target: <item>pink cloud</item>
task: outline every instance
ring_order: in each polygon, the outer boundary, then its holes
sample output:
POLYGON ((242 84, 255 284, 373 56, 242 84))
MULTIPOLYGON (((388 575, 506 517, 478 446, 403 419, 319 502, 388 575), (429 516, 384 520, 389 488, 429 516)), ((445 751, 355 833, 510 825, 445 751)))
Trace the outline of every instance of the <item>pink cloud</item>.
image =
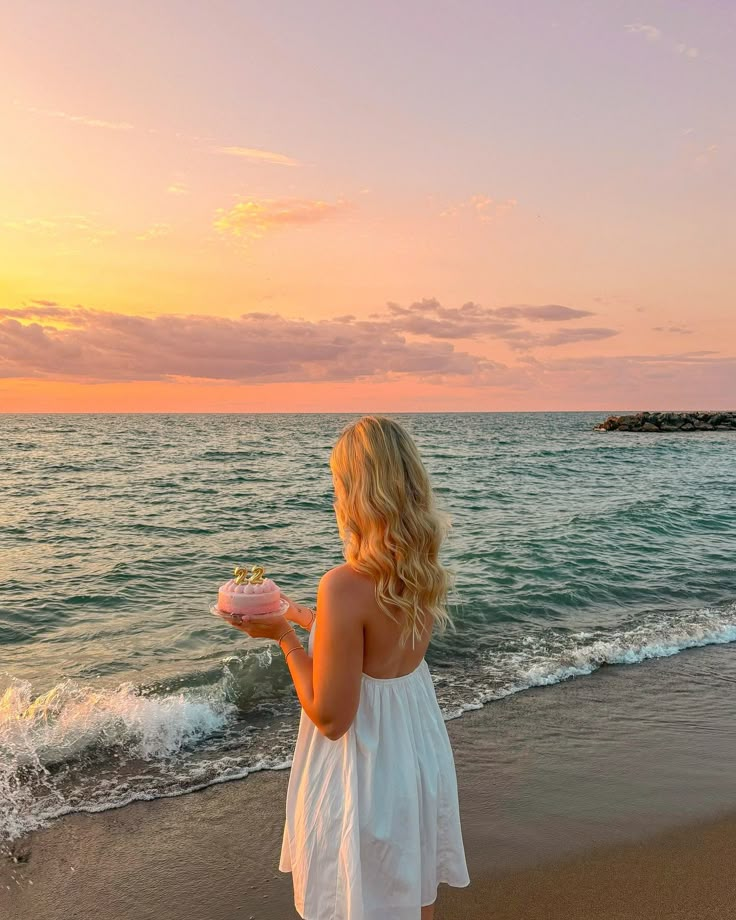
POLYGON ((515 305, 499 308, 495 311, 497 315, 512 319, 527 319, 535 321, 563 321, 595 315, 592 311, 576 309, 561 305, 553 304, 547 305, 515 305))
POLYGON ((499 338, 515 329, 515 323, 497 318, 497 311, 469 302, 458 308, 445 308, 435 299, 426 299, 404 307, 392 302, 388 304, 392 327, 402 332, 442 339, 474 338, 480 336, 495 335, 499 338))
POLYGON ((591 311, 575 309, 561 305, 515 305, 498 308, 490 308, 469 302, 458 308, 443 307, 436 299, 427 299, 404 307, 392 302, 388 304, 393 328, 406 333, 448 340, 490 337, 504 341, 515 349, 561 345, 576 341, 590 341, 617 335, 617 330, 603 327, 590 327, 562 330, 546 335, 537 334, 519 324, 519 321, 543 322, 566 321, 595 315, 591 311))
POLYGON ((217 211, 218 217, 214 223, 214 227, 223 234, 232 236, 257 238, 263 236, 268 230, 292 226, 302 226, 314 224, 341 216, 352 207, 351 203, 342 199, 332 203, 319 200, 301 199, 263 199, 240 201, 229 210, 220 209, 217 211))
POLYGON ((619 330, 603 327, 579 327, 577 328, 571 328, 561 329, 547 336, 536 338, 536 344, 547 346, 554 346, 567 344, 584 341, 594 341, 609 338, 619 334, 619 330))
POLYGON ((30 106, 23 106, 16 103, 21 108, 31 113, 37 113, 60 119, 90 127, 101 128, 116 131, 130 131, 134 127, 131 123, 122 121, 113 121, 90 116, 70 113, 64 111, 41 109, 30 106))
POLYGON ((518 203, 516 199, 497 200, 482 194, 471 195, 468 199, 447 207, 440 213, 440 217, 453 218, 467 213, 482 222, 488 222, 511 211, 518 203))
POLYGON ((679 54, 684 56, 690 60, 695 60, 699 55, 699 49, 693 46, 689 46, 687 43, 679 42, 675 44, 675 51, 679 54))
POLYGON ((652 25, 637 22, 635 23, 625 25, 625 29, 630 32, 643 35, 647 41, 654 42, 658 41, 661 37, 662 33, 660 29, 652 25))
POLYGON ((286 155, 279 153, 262 149, 237 146, 217 146, 212 148, 215 153, 242 158, 258 162, 265 162, 270 164, 286 166, 295 166, 299 165, 298 161, 286 155))
POLYGON ((544 370, 544 375, 540 380, 563 403, 617 409, 704 409, 728 406, 731 393, 736 392, 736 356, 722 356, 710 349, 659 354, 573 357, 561 359, 550 359, 542 363, 533 357, 531 370, 544 370))
POLYGON ((20 320, 39 319, 51 319, 62 320, 66 323, 83 324, 85 315, 90 312, 81 307, 64 307, 55 302, 46 300, 32 300, 29 305, 18 308, 0 308, 0 319, 4 318, 20 320))
POLYGON ((409 373, 423 380, 450 376, 485 381, 504 365, 457 350, 449 342, 409 342, 387 321, 367 321, 344 317, 338 320, 295 320, 268 313, 247 313, 236 319, 197 315, 134 316, 79 308, 37 307, 0 311, 6 318, 0 322, 0 376, 54 378, 96 381, 163 380, 183 377, 248 382, 351 380, 409 373), (65 321, 63 328, 28 319, 65 321))
POLYGON ((705 349, 661 354, 540 358, 530 352, 535 347, 590 341, 616 333, 603 327, 564 326, 544 335, 507 320, 494 335, 521 351, 516 363, 508 365, 455 347, 460 323, 491 323, 495 314, 473 303, 450 309, 429 298, 406 307, 391 303, 384 314, 357 320, 351 313, 325 320, 289 319, 269 312, 250 312, 235 318, 200 315, 133 316, 37 301, 16 309, 0 309, 0 377, 89 383, 162 382, 189 384, 206 381, 222 384, 293 384, 306 394, 306 385, 350 383, 385 385, 391 382, 440 384, 470 393, 476 406, 484 389, 528 407, 637 407, 706 408, 723 404, 724 395, 736 391, 736 358, 705 349))
POLYGON ((487 308, 470 301, 459 307, 445 307, 435 299, 424 299, 406 307, 389 302, 386 312, 361 320, 350 314, 319 321, 287 319, 273 313, 249 312, 236 319, 203 315, 134 316, 38 301, 21 308, 0 310, 0 376, 69 377, 80 380, 154 380, 188 377, 255 382, 317 380, 344 380, 395 374, 413 374, 426 379, 452 375, 487 383, 505 367, 499 363, 455 348, 454 340, 481 338, 499 340, 518 351, 605 338, 618 333, 603 327, 565 328, 545 335, 534 333, 512 317, 533 322, 569 320, 593 314, 558 305, 487 308))
POLYGON ((654 331, 669 333, 684 334, 692 334, 693 330, 687 327, 677 325, 670 323, 669 325, 652 327, 654 331))

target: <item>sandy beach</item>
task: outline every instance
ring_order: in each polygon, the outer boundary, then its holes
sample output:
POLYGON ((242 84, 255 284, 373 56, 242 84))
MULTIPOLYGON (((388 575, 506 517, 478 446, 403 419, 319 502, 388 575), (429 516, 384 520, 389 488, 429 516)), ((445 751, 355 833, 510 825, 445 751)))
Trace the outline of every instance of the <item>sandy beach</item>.
MULTIPOLYGON (((29 861, 3 870, 2 915, 17 920, 86 920, 101 916, 123 920, 179 920, 186 917, 195 920, 285 920, 298 917, 292 905, 290 877, 275 871, 280 836, 279 805, 285 792, 286 774, 271 774, 171 801, 138 804, 100 816, 74 816, 35 837, 29 861)), ((733 917, 736 883, 732 870, 736 856, 736 815, 720 820, 684 827, 631 843, 598 847, 562 860, 550 859, 531 867, 494 873, 492 854, 480 848, 471 832, 467 840, 472 883, 466 890, 440 886, 436 920, 584 920, 650 920, 654 918, 717 920, 733 917)))
MULTIPOLYGON (((736 730, 727 699, 709 691, 709 678, 733 668, 734 649, 728 646, 703 648, 632 668, 608 668, 593 676, 513 696, 447 723, 456 758, 464 836, 472 885, 463 890, 440 886, 436 919, 555 920, 559 918, 685 918, 703 920, 732 917, 736 886, 732 870, 736 854, 736 796, 730 778, 736 730)), ((288 771, 256 773, 242 780, 180 797, 137 803, 115 811, 68 816, 16 843, 14 860, 2 859, 0 916, 23 920, 86 920, 100 915, 121 920, 180 920, 184 918, 279 920, 295 917, 290 877, 277 870, 288 771)))

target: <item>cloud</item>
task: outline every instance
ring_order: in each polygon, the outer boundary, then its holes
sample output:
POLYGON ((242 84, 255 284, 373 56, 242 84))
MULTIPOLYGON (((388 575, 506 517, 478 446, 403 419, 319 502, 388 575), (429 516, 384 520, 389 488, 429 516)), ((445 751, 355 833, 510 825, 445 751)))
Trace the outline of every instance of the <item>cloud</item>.
MULTIPOLYGON (((212 144, 212 140, 198 135, 192 135, 174 131, 170 136, 195 144, 207 144, 211 153, 245 159, 253 162, 292 167, 301 165, 297 159, 281 153, 245 146, 212 144)), ((23 111, 55 118, 84 126, 122 132, 136 130, 136 125, 126 121, 118 121, 26 105, 16 99, 14 104, 23 111)), ((179 182, 170 184, 167 191, 173 194, 185 194, 188 190, 184 184, 179 182)), ((139 129, 150 135, 158 135, 168 133, 152 127, 144 128, 139 129)))
MULTIPOLYGON (((648 42, 653 43, 658 42, 663 36, 663 32, 658 28, 654 26, 641 23, 633 23, 625 26, 626 30, 633 33, 641 34, 648 42)), ((677 54, 684 57, 689 60, 694 60, 698 58, 699 54, 699 49, 684 42, 673 42, 671 46, 677 54)))
POLYGON ((94 382, 196 378, 254 383, 373 379, 409 374, 424 380, 463 379, 489 383, 506 370, 503 364, 456 350, 450 342, 409 342, 386 321, 368 321, 349 318, 315 321, 285 318, 276 314, 248 313, 234 319, 201 315, 171 315, 144 317, 86 309, 30 305, 16 310, 0 310, 0 377, 62 378, 94 382), (64 326, 58 329, 47 320, 63 320, 64 326))
POLYGON ((293 226, 306 226, 332 219, 341 216, 352 207, 351 203, 341 199, 333 203, 317 200, 289 198, 291 199, 268 199, 241 201, 229 210, 218 209, 214 227, 223 234, 239 237, 260 238, 269 230, 293 226))
POLYGON ((515 324, 506 320, 498 318, 496 311, 491 308, 485 308, 470 301, 458 308, 444 308, 436 299, 426 299, 404 307, 392 302, 387 305, 392 328, 401 332, 441 339, 459 339, 493 335, 500 338, 515 330, 515 324))
POLYGON ((16 308, 0 308, 0 318, 12 318, 22 320, 42 318, 53 318, 64 319, 77 315, 81 308, 74 308, 64 307, 53 301, 43 300, 32 300, 27 306, 16 308))
POLYGON ((605 412, 624 409, 641 409, 710 408, 724 405, 724 395, 736 389, 736 356, 724 356, 712 351, 685 351, 660 354, 631 354, 558 358, 551 358, 542 362, 532 358, 528 366, 538 401, 546 395, 550 404, 599 408, 605 412))
POLYGON ((7 221, 2 225, 5 229, 23 233, 35 234, 53 238, 73 238, 82 239, 88 242, 97 243, 116 234, 115 230, 100 225, 95 218, 84 215, 59 215, 41 218, 37 217, 7 221))
POLYGON ((38 300, 32 300, 26 306, 18 308, 0 308, 0 324, 3 319, 18 321, 27 321, 50 320, 50 326, 55 328, 55 324, 59 323, 63 326, 83 326, 87 324, 90 311, 80 306, 66 307, 52 301, 38 300))
POLYGON ((615 368, 617 362, 644 367, 653 367, 663 365, 670 365, 674 368, 695 365, 701 365, 706 366, 715 363, 731 366, 736 366, 736 356, 721 356, 716 350, 702 349, 658 354, 624 355, 604 355, 573 357, 558 359, 552 359, 547 362, 548 366, 561 370, 572 370, 599 369, 603 367, 615 368))
POLYGON ((677 43, 675 46, 675 50, 678 54, 682 55, 691 60, 696 59, 699 55, 699 48, 690 46, 684 43, 677 43))
POLYGON ((561 305, 550 304, 537 306, 531 305, 516 305, 500 308, 495 311, 497 315, 513 319, 522 318, 537 321, 562 321, 595 315, 592 311, 576 309, 561 305))
POLYGON ((185 183, 181 182, 174 182, 168 186, 166 190, 168 193, 179 196, 184 195, 189 193, 189 188, 185 183))
POLYGON ((541 337, 537 339, 535 344, 545 346, 553 346, 564 345, 582 341, 594 341, 609 338, 619 334, 619 330, 603 327, 579 327, 571 329, 561 329, 547 336, 541 337))
POLYGON ((57 232, 59 225, 58 219, 42 218, 23 218, 23 219, 8 221, 4 222, 3 226, 7 229, 26 232, 47 234, 57 232))
POLYGON ((668 333, 687 334, 692 334, 693 330, 683 326, 679 326, 672 324, 668 324, 670 325, 664 326, 651 327, 655 331, 668 333))
POLYGON ((712 162, 720 150, 719 144, 711 143, 693 155, 693 163, 697 166, 705 166, 712 162))
POLYGON ((647 41, 654 42, 658 41, 661 38, 662 34, 661 30, 652 25, 640 23, 625 24, 625 29, 630 32, 643 35, 647 41))
POLYGON ((300 165, 298 161, 286 155, 280 153, 254 148, 235 146, 213 146, 212 151, 216 153, 261 162, 284 166, 296 166, 300 165))
POLYGON ((567 321, 594 315, 592 311, 574 309, 561 305, 515 305, 497 308, 484 307, 470 301, 458 308, 444 307, 435 299, 426 299, 404 307, 392 302, 388 304, 392 327, 404 333, 427 336, 446 340, 490 337, 502 340, 515 349, 526 349, 537 346, 566 344, 570 341, 608 337, 617 334, 616 330, 597 328, 571 330, 568 336, 560 332, 549 335, 537 334, 519 324, 519 320, 535 322, 567 321))
MULTIPOLYGON (((117 231, 99 224, 94 218, 82 215, 63 215, 46 218, 29 218, 7 221, 2 225, 7 230, 38 235, 61 240, 82 240, 96 244, 109 237, 117 235, 117 231)), ((169 234, 173 228, 167 223, 155 223, 135 236, 137 240, 145 241, 159 238, 169 234)))
POLYGON ((171 225, 164 223, 154 223, 145 231, 136 237, 138 240, 145 241, 156 239, 166 236, 171 232, 171 225))
POLYGON ((456 348, 454 341, 461 339, 494 339, 520 351, 609 337, 618 331, 601 327, 568 327, 546 334, 535 333, 519 323, 573 320, 591 313, 558 305, 516 306, 511 316, 505 315, 510 308, 486 308, 470 301, 457 308, 445 307, 435 299, 423 299, 406 307, 390 302, 384 313, 360 320, 350 313, 323 320, 289 319, 269 312, 248 312, 236 319, 205 315, 132 316, 37 300, 18 308, 0 310, 0 376, 67 377, 79 380, 155 380, 188 377, 250 382, 320 380, 345 380, 405 373, 430 380, 459 377, 484 385, 519 374, 500 363, 456 348))
POLYGON ((134 125, 128 122, 122 121, 114 121, 56 110, 43 109, 29 106, 19 106, 26 111, 33 113, 37 113, 90 127, 106 129, 116 131, 128 131, 133 129, 134 125))
MULTIPOLYGON (((410 318, 439 319, 438 310, 451 310, 430 299, 404 307, 395 304, 373 319, 357 319, 351 313, 325 320, 292 319, 265 312, 252 312, 233 318, 204 315, 131 316, 76 306, 65 307, 50 300, 36 300, 18 308, 0 309, 0 379, 27 378, 91 383, 142 381, 196 382, 207 381, 251 384, 410 380, 457 387, 472 387, 476 396, 482 387, 532 400, 536 406, 638 407, 649 408, 719 403, 736 385, 736 358, 707 349, 662 354, 537 357, 528 350, 529 339, 543 345, 564 335, 564 345, 577 333, 576 341, 591 340, 608 329, 567 326, 544 337, 508 320, 504 339, 517 335, 528 347, 512 365, 458 349, 452 340, 442 340, 436 327, 422 338, 399 330, 410 318), (645 394, 649 406, 641 406, 645 394)), ((468 303, 455 311, 472 315, 482 308, 468 303)))
POLYGON ((484 195, 477 194, 456 204, 449 206, 442 211, 439 216, 453 218, 465 214, 469 214, 482 222, 489 222, 513 209, 517 204, 516 199, 507 199, 500 201, 484 195))

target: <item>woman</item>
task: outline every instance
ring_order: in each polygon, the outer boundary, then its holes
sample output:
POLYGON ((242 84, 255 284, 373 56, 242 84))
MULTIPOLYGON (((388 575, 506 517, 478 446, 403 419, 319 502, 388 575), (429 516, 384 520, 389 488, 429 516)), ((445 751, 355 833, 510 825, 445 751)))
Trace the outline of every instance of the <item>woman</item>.
POLYGON ((399 424, 386 418, 367 416, 345 428, 330 457, 335 496, 335 513, 347 563, 328 571, 319 583, 316 613, 289 600, 287 615, 230 622, 251 636, 276 639, 285 656, 302 709, 288 789, 280 871, 292 872, 296 910, 304 920, 433 920, 438 884, 469 885, 460 824, 455 767, 449 740, 424 655, 436 624, 442 632, 451 621, 444 606, 451 576, 437 558, 445 527, 436 509, 429 479, 414 442, 399 424), (308 652, 304 649, 289 620, 310 630, 308 652))

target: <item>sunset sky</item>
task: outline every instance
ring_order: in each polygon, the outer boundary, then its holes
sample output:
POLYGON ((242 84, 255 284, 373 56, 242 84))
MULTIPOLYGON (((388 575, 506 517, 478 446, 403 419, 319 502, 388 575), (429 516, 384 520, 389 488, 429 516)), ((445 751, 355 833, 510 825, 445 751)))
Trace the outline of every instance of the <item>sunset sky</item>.
POLYGON ((449 0, 229 2, 0 1, 0 411, 385 411, 736 408, 736 5, 729 1, 449 0))

